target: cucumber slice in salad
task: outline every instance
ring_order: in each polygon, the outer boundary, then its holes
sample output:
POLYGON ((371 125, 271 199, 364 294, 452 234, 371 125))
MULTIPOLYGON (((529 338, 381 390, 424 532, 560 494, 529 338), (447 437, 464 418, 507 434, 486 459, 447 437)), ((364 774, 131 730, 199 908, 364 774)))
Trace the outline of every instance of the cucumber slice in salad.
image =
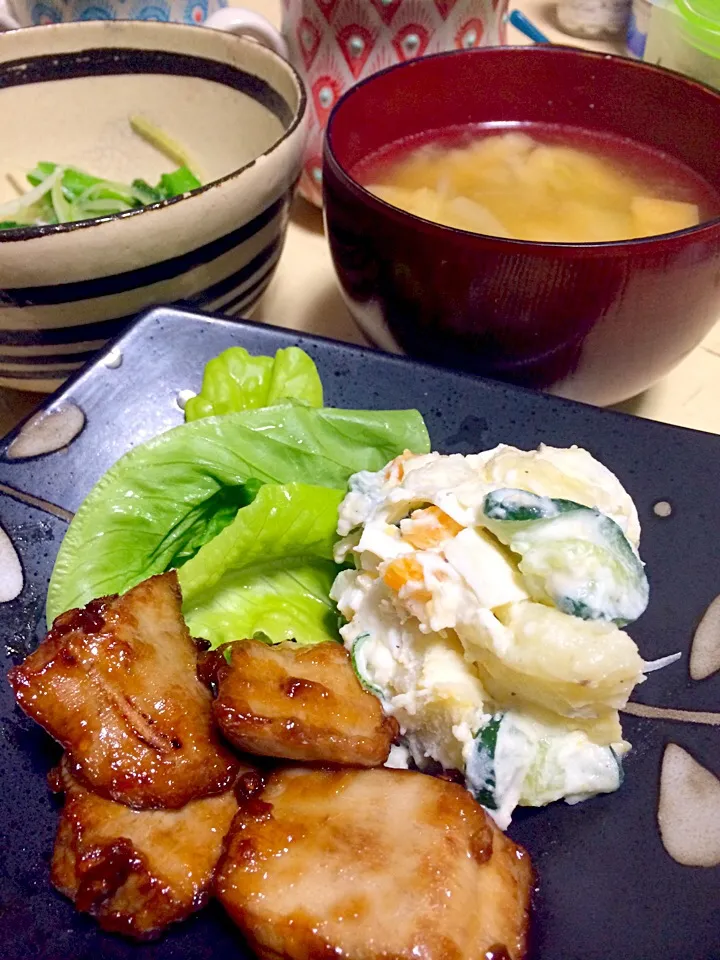
POLYGON ((581 732, 576 731, 545 738, 538 741, 535 755, 524 777, 519 799, 519 805, 537 807, 562 799, 571 804, 587 799, 598 794, 613 792, 621 786, 624 777, 620 756, 612 746, 602 746, 592 743, 581 732))
POLYGON ((505 715, 500 713, 493 716, 486 726, 475 734, 475 747, 471 756, 466 765, 466 778, 468 787, 476 800, 484 807, 490 810, 498 810, 499 804, 496 794, 497 783, 495 757, 499 730, 505 715))
POLYGON ((487 495, 484 502, 482 525, 520 557, 519 567, 531 597, 537 601, 552 604, 565 613, 587 620, 605 620, 623 626, 637 619, 647 607, 649 588, 642 562, 616 522, 596 509, 566 500, 543 497, 518 489, 499 489, 487 495))
POLYGON ((351 650, 351 662, 355 673, 364 689, 373 694, 381 700, 383 697, 383 692, 380 687, 373 683, 369 678, 367 664, 367 650, 366 646, 370 638, 370 633, 363 633, 357 637, 353 643, 351 650))
POLYGON ((477 801, 503 823, 507 824, 515 805, 539 807, 564 798, 570 804, 597 794, 616 791, 623 782, 621 755, 611 746, 601 746, 590 741, 586 734, 578 730, 556 730, 508 711, 496 714, 475 736, 474 748, 465 769, 467 786, 477 801))

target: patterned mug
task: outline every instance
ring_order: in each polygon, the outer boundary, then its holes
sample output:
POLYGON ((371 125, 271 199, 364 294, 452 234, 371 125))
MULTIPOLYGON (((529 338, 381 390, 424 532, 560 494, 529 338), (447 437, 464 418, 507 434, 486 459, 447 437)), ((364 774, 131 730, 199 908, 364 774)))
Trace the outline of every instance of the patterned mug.
POLYGON ((305 81, 310 101, 310 131, 299 191, 314 204, 321 205, 322 142, 325 125, 335 103, 350 86, 382 68, 420 56, 452 49, 497 45, 505 42, 505 14, 509 0, 283 0, 282 36, 266 21, 260 24, 258 16, 240 8, 229 7, 214 14, 209 25, 242 33, 251 28, 255 37, 280 52, 286 47, 288 57, 305 81))
POLYGON ((227 27, 224 22, 215 23, 215 16, 227 6, 228 0, 0 0, 0 31, 26 27, 85 20, 142 20, 183 23, 228 29, 232 32, 253 37, 287 58, 287 47, 278 33, 265 18, 249 10, 239 9, 241 23, 235 16, 227 27))
POLYGON ((126 19, 182 22, 192 24, 206 24, 214 12, 226 6, 227 0, 0 0, 0 30, 81 20, 105 20, 126 19))

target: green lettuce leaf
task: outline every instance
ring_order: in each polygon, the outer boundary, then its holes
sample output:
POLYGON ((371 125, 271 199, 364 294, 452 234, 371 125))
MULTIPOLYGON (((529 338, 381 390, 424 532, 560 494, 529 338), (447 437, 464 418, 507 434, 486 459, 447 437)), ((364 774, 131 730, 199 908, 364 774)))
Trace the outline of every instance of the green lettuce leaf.
POLYGON ((196 554, 203 544, 212 540, 234 519, 239 509, 251 504, 262 484, 260 480, 250 478, 247 482, 234 486, 223 487, 187 515, 176 527, 173 532, 176 544, 176 550, 172 565, 178 568, 196 554))
POLYGON ((206 364, 201 392, 186 402, 185 413, 186 421, 190 422, 202 418, 271 406, 286 400, 296 400, 313 407, 323 407, 323 387, 314 362, 303 350, 293 347, 278 350, 274 358, 266 356, 252 356, 243 347, 231 347, 206 364))
POLYGON ((349 477, 360 470, 378 470, 406 448, 418 453, 429 452, 429 438, 421 415, 416 411, 352 411, 283 405, 205 419, 177 427, 128 452, 101 478, 80 507, 62 543, 50 581, 47 604, 48 623, 63 612, 102 595, 124 592, 147 577, 187 563, 193 554, 232 520, 235 510, 251 500, 259 484, 300 483, 344 491, 349 477), (221 520, 211 520, 222 502, 221 520), (256 480, 254 491, 247 483, 256 480))
POLYGON ((339 639, 337 611, 328 596, 339 568, 332 562, 320 560, 282 561, 257 569, 229 573, 208 596, 185 614, 191 634, 209 639, 213 646, 240 638, 253 637, 276 642, 293 638, 304 645, 339 639))
POLYGON ((304 644, 338 638, 337 623, 328 595, 331 584, 339 568, 332 562, 332 550, 336 537, 338 508, 343 498, 343 491, 301 484, 268 484, 261 488, 252 504, 240 510, 231 524, 206 544, 181 569, 179 575, 183 596, 183 613, 193 635, 204 637, 214 645, 260 633, 274 642, 292 638, 304 644))

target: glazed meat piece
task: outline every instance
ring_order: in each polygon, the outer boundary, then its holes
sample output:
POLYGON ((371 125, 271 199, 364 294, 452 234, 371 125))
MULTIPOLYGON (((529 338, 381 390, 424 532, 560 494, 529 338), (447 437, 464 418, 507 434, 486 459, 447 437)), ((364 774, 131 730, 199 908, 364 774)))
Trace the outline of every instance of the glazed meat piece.
POLYGON ((329 642, 311 646, 299 646, 292 641, 271 645, 255 640, 244 640, 232 644, 230 664, 220 668, 217 678, 218 695, 213 707, 217 722, 227 739, 244 752, 288 759, 370 767, 382 765, 389 755, 390 746, 398 731, 396 720, 384 716, 380 701, 361 687, 346 652, 340 643, 329 642))
POLYGON ((174 571, 142 582, 123 596, 103 598, 57 618, 45 640, 22 664, 10 671, 9 678, 19 705, 65 747, 73 774, 101 795, 136 808, 179 807, 193 799, 223 791, 235 778, 238 763, 220 741, 213 724, 210 692, 196 677, 196 651, 181 614, 181 595, 174 571))
POLYGON ((72 900, 80 911, 92 914, 104 929, 140 939, 155 937, 170 924, 183 919, 205 905, 224 840, 238 806, 233 787, 219 795, 196 800, 177 810, 134 810, 91 793, 65 770, 61 775, 61 787, 66 793, 65 805, 61 815, 53 856, 51 879, 57 889, 72 900))
POLYGON ((462 787, 415 772, 386 769, 327 771, 288 767, 272 773, 259 791, 240 803, 216 877, 216 894, 262 960, 306 960, 310 957, 346 956, 356 960, 414 960, 520 960, 525 950, 532 873, 528 856, 496 827, 482 809, 462 787))

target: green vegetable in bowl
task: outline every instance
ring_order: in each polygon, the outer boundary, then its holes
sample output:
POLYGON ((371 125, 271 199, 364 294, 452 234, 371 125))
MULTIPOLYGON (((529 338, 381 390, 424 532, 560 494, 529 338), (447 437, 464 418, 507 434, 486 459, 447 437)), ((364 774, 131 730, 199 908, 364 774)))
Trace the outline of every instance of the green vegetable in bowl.
POLYGON ((196 165, 182 146, 165 132, 146 118, 141 116, 132 116, 128 121, 133 132, 156 149, 179 167, 185 167, 196 170, 196 165))
POLYGON ((180 166, 172 172, 163 174, 155 187, 140 178, 128 185, 94 176, 75 167, 42 161, 26 176, 32 189, 0 206, 0 230, 75 222, 118 214, 185 194, 202 186, 201 182, 192 171, 191 164, 184 151, 151 123, 141 118, 132 118, 130 122, 132 129, 180 166))
POLYGON ((168 199, 172 197, 181 196, 201 186, 201 183, 188 167, 179 167, 174 172, 162 174, 158 186, 154 189, 161 195, 161 199, 168 199))
POLYGON ((0 217, 14 217, 0 222, 0 229, 74 222, 117 214, 186 193, 201 186, 200 182, 188 168, 182 168, 162 176, 157 187, 151 187, 138 179, 129 185, 98 178, 73 167, 63 167, 53 163, 41 162, 26 177, 34 189, 0 207, 0 217))

